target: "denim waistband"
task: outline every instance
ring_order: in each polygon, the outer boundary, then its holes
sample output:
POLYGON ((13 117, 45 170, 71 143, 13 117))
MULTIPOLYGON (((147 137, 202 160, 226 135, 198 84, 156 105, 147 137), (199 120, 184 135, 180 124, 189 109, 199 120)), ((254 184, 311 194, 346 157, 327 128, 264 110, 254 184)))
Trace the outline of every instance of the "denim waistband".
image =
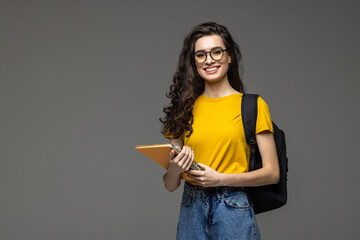
POLYGON ((213 187, 204 187, 192 184, 186 181, 185 180, 184 191, 190 192, 209 193, 207 194, 216 193, 221 193, 225 194, 230 192, 239 191, 244 191, 245 193, 245 187, 231 187, 227 186, 213 187))

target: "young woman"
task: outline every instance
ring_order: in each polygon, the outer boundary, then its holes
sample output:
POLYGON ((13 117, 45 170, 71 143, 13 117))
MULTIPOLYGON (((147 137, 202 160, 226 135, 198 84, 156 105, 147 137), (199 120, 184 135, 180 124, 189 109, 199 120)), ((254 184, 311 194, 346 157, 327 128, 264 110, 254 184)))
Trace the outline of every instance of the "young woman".
POLYGON ((273 128, 268 106, 262 98, 258 98, 258 117, 256 127, 256 139, 263 162, 263 168, 248 173, 248 164, 250 151, 245 139, 241 115, 241 100, 244 92, 239 65, 241 58, 241 53, 238 46, 233 40, 226 27, 212 22, 207 22, 194 27, 186 37, 179 59, 178 67, 173 79, 173 83, 167 96, 171 99, 170 105, 164 108, 165 117, 161 119, 163 136, 170 139, 170 143, 182 147, 181 153, 177 155, 172 151, 169 159, 170 165, 163 178, 166 189, 171 192, 179 187, 181 178, 186 178, 182 199, 177 230, 177 239, 261 239, 253 208, 249 203, 244 187, 249 186, 257 186, 277 183, 279 179, 279 169, 273 133, 273 128), (202 167, 202 171, 189 169, 194 160, 202 167))

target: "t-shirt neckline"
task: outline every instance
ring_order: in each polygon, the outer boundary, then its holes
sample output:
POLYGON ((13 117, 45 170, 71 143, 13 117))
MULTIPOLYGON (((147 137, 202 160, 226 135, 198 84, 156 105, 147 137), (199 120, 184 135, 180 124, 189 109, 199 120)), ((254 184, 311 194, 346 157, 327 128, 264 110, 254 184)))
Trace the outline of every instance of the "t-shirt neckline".
POLYGON ((241 93, 235 93, 233 94, 228 95, 221 97, 214 98, 208 97, 204 96, 206 95, 201 94, 199 97, 199 99, 211 102, 215 102, 222 101, 235 96, 240 96, 243 94, 241 93))

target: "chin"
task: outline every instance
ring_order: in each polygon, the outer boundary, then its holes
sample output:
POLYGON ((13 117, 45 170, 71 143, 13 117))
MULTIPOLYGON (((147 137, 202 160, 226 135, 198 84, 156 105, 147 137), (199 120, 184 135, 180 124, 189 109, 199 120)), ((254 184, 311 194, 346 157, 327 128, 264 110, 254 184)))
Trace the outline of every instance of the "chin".
POLYGON ((226 73, 225 75, 217 76, 201 76, 205 82, 212 83, 216 83, 221 81, 226 78, 226 73))

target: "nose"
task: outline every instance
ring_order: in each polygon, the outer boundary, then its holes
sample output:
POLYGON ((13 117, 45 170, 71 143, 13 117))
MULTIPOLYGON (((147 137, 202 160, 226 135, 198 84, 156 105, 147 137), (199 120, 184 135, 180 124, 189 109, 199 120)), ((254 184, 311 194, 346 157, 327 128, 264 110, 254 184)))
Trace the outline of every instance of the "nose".
POLYGON ((206 54, 206 58, 205 62, 208 64, 210 64, 214 62, 213 58, 212 60, 211 53, 209 52, 207 53, 206 54))

